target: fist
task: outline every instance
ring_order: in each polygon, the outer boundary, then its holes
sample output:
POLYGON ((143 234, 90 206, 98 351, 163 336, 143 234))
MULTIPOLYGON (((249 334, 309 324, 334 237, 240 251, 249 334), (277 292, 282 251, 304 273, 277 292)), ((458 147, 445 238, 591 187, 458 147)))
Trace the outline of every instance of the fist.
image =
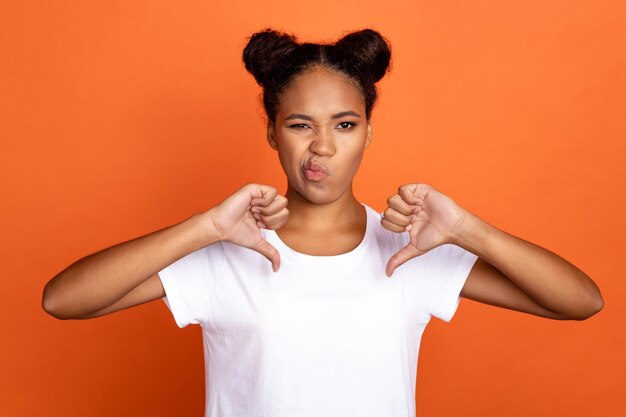
POLYGON ((399 233, 409 231, 410 242, 403 248, 389 259, 386 269, 386 274, 390 277, 396 268, 409 260, 445 243, 450 242, 455 232, 464 219, 466 211, 459 206, 449 197, 427 184, 403 184, 396 193, 387 200, 388 207, 383 213, 382 226, 388 230, 399 233))
POLYGON ((235 192, 209 211, 212 222, 221 240, 230 242, 259 252, 271 262, 273 271, 278 271, 280 264, 280 257, 278 251, 262 237, 260 228, 270 229, 274 230, 280 228, 288 219, 287 198, 278 194, 277 189, 267 185, 252 183, 248 183, 235 192))

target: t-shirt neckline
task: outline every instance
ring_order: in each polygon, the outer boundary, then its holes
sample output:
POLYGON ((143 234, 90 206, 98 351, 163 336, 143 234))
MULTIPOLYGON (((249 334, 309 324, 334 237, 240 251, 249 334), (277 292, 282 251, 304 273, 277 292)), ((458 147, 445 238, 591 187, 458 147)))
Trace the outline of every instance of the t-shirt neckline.
POLYGON ((373 233, 374 223, 373 217, 367 205, 360 203, 365 209, 366 213, 366 226, 364 236, 361 241, 355 248, 348 252, 336 255, 312 255, 299 252, 286 245, 280 238, 275 230, 267 229, 262 229, 268 242, 274 246, 280 253, 287 256, 281 256, 281 262, 293 260, 299 265, 304 266, 316 266, 316 267, 348 263, 360 259, 371 240, 371 233, 373 233))

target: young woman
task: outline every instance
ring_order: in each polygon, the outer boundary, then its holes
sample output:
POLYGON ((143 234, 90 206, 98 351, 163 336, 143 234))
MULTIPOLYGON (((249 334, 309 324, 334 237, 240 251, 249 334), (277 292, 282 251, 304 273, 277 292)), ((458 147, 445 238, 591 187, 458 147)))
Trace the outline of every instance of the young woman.
POLYGON ((487 224, 430 185, 418 183, 404 184, 388 200, 383 214, 356 200, 351 185, 365 150, 372 141, 371 112, 377 96, 375 84, 389 70, 390 46, 378 32, 368 29, 349 34, 333 44, 298 43, 294 37, 267 29, 252 36, 243 53, 244 64, 263 88, 263 102, 268 117, 267 140, 278 156, 289 183, 285 196, 269 185, 248 183, 217 205, 178 224, 87 256, 53 277, 44 289, 43 308, 59 319, 83 319, 97 317, 163 297, 180 328, 194 322, 202 326, 206 367, 206 415, 214 417, 253 416, 291 417, 308 416, 354 416, 391 417, 414 416, 415 375, 421 334, 432 316, 450 321, 462 297, 551 319, 582 320, 598 312, 604 303, 597 287, 587 275, 557 255, 487 224))

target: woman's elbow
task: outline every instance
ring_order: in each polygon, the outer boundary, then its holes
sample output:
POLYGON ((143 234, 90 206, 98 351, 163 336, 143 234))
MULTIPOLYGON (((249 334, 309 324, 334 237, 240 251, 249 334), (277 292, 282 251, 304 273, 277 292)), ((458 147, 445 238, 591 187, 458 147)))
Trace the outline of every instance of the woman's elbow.
POLYGON ((58 296, 52 288, 49 282, 44 288, 42 296, 42 307, 45 312, 53 317, 61 320, 65 320, 73 318, 68 313, 64 308, 62 301, 60 300, 58 296))
POLYGON ((601 295, 599 295, 595 302, 594 307, 590 310, 589 315, 585 318, 588 318, 596 314, 602 310, 604 306, 604 301, 601 295))
POLYGON ((585 305, 581 306, 573 316, 571 319, 580 321, 588 319, 602 310, 604 306, 604 301, 602 296, 598 290, 592 295, 585 305))

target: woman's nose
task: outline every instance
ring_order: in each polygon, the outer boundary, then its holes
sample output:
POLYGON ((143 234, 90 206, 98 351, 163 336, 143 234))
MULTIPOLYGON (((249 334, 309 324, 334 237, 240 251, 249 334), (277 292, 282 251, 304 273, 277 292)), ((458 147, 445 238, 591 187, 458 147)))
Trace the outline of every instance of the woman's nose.
POLYGON ((310 150, 315 153, 321 155, 333 155, 335 152, 335 148, 334 137, 332 133, 328 132, 318 131, 314 137, 310 146, 310 150))

